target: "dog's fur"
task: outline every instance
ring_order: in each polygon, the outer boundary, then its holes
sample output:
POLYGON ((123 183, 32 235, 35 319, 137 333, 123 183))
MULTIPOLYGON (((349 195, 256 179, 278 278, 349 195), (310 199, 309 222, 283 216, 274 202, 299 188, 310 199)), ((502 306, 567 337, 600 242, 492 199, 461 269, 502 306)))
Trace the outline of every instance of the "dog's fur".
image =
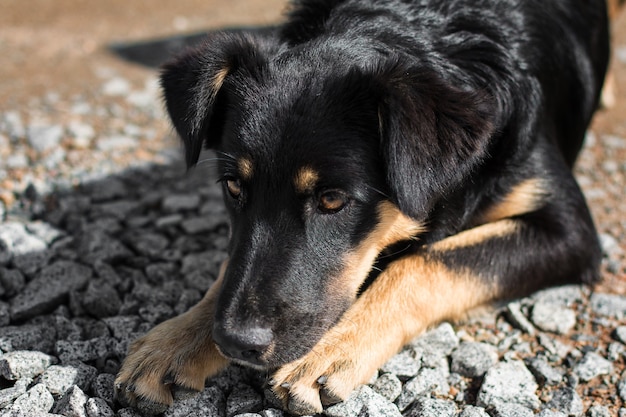
POLYGON ((608 60, 607 12, 603 0, 302 0, 294 2, 286 23, 275 29, 215 32, 200 46, 165 66, 162 79, 168 111, 185 145, 188 166, 197 163, 203 145, 218 151, 220 179, 232 225, 228 264, 205 298, 189 312, 162 324, 133 344, 116 382, 119 399, 134 404, 171 404, 180 387, 201 390, 206 378, 226 366, 229 360, 273 371, 272 386, 289 411, 302 414, 320 412, 323 404, 344 398, 408 341, 436 321, 458 317, 473 307, 496 300, 522 296, 545 286, 597 280, 600 251, 592 220, 571 171, 597 103, 608 60))

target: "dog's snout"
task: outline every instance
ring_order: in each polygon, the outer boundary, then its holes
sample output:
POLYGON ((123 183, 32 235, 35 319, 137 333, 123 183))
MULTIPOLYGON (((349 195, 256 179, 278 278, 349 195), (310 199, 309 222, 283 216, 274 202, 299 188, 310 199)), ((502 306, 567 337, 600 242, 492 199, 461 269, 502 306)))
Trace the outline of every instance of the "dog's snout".
POLYGON ((265 353, 273 341, 274 337, 272 330, 270 328, 258 327, 243 327, 239 329, 226 329, 221 326, 216 326, 213 330, 213 338, 222 353, 231 359, 246 362, 247 364, 261 366, 263 365, 262 355, 265 353))

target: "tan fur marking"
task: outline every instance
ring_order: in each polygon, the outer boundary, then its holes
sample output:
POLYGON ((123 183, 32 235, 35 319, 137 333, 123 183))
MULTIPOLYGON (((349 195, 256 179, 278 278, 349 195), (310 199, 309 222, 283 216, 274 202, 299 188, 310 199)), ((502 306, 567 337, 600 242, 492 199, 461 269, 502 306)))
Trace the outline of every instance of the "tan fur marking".
POLYGON ((251 160, 245 157, 242 157, 237 161, 238 165, 238 170, 240 175, 243 180, 248 180, 248 181, 252 178, 253 174, 253 164, 251 160))
POLYGON ((294 185, 297 192, 302 194, 313 190, 319 179, 319 175, 317 171, 310 167, 306 166, 299 169, 294 178, 294 185))
POLYGON ((125 396, 127 401, 133 405, 140 397, 156 403, 171 405, 173 401, 171 390, 163 381, 166 376, 173 375, 175 384, 199 391, 203 389, 206 378, 217 373, 228 365, 229 361, 219 353, 211 337, 215 301, 220 288, 225 267, 224 263, 220 272, 220 276, 201 301, 186 313, 161 323, 144 336, 133 343, 118 375, 115 382, 116 386, 132 386, 134 390, 128 391, 123 390, 117 394, 125 396))
MULTIPOLYGON (((284 366, 273 376, 276 383, 273 389, 282 398, 297 398, 301 403, 309 403, 311 414, 322 410, 318 392, 321 387, 316 382, 321 375, 328 377, 323 388, 334 396, 345 399, 356 386, 367 381, 376 369, 403 346, 430 326, 440 321, 463 316, 466 311, 489 302, 497 296, 498 289, 491 285, 483 284, 484 280, 467 270, 451 270, 441 262, 428 260, 420 253, 400 259, 389 265, 343 316, 339 323, 324 335, 311 352, 295 362, 284 366), (288 382, 288 390, 280 386, 288 382)), ((464 241, 482 242, 490 233, 484 225, 470 230, 478 236, 464 241)), ((448 243, 446 238, 441 245, 445 247, 456 247, 457 243, 448 243)))
POLYGON ((480 217, 479 224, 483 224, 532 212, 541 207, 547 194, 548 188, 545 183, 545 179, 533 178, 524 181, 513 187, 511 191, 498 202, 487 209, 480 217))
POLYGON ((468 247, 475 246, 495 238, 500 238, 515 234, 519 229, 519 224, 514 220, 510 220, 506 219, 491 223, 488 223, 478 227, 464 231, 434 244, 430 247, 432 251, 448 251, 468 247))
POLYGON ((217 92, 221 87, 224 82, 224 81, 230 72, 230 68, 228 67, 224 67, 217 72, 213 78, 212 83, 213 90, 217 92))
POLYGON ((338 279, 332 283, 340 287, 334 289, 340 291, 342 296, 348 295, 355 298, 359 288, 367 277, 376 258, 386 247, 403 240, 407 240, 425 231, 425 226, 405 215, 392 203, 388 201, 383 201, 378 208, 379 223, 375 228, 354 251, 350 252, 344 260, 346 267, 344 271, 338 279))

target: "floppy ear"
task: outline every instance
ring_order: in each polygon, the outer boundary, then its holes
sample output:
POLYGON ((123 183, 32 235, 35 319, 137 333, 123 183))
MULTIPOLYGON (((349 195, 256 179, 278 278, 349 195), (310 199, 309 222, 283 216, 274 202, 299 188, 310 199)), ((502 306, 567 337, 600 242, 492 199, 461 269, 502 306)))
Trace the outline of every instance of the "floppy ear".
POLYGON ((258 73, 265 63, 262 50, 267 50, 270 44, 271 34, 266 30, 260 30, 257 37, 253 32, 233 31, 218 32, 211 34, 201 46, 192 49, 170 62, 164 65, 161 74, 161 83, 168 112, 173 124, 184 143, 187 167, 194 165, 198 160, 203 144, 207 147, 215 147, 221 136, 226 103, 220 99, 222 88, 228 77, 245 68, 249 75, 258 73))
POLYGON ((379 74, 378 82, 383 84, 383 95, 379 109, 379 120, 382 139, 382 152, 386 170, 386 176, 392 199, 404 213, 414 218, 424 219, 436 202, 458 187, 486 155, 489 142, 494 130, 493 123, 494 106, 486 93, 464 90, 453 86, 434 71, 408 67, 396 63, 379 74))

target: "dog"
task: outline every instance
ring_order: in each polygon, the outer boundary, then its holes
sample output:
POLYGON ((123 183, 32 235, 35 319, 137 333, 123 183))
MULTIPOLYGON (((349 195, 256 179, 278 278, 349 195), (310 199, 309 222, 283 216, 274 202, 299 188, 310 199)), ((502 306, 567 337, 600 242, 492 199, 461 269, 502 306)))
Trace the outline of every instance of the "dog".
POLYGON ((205 42, 164 66, 161 79, 167 110, 185 148, 187 165, 194 166, 204 146, 217 152, 219 177, 231 223, 229 256, 215 284, 192 310, 162 323, 133 343, 116 379, 117 397, 124 403, 160 412, 183 392, 202 390, 206 379, 233 362, 270 372, 272 389, 291 414, 311 414, 345 398, 404 345, 436 322, 461 317, 470 309, 499 300, 518 298, 544 287, 572 283, 592 284, 598 280, 601 253, 594 225, 583 196, 571 172, 598 101, 609 56, 607 10, 603 0, 294 0, 283 24, 275 28, 211 33, 205 42))

